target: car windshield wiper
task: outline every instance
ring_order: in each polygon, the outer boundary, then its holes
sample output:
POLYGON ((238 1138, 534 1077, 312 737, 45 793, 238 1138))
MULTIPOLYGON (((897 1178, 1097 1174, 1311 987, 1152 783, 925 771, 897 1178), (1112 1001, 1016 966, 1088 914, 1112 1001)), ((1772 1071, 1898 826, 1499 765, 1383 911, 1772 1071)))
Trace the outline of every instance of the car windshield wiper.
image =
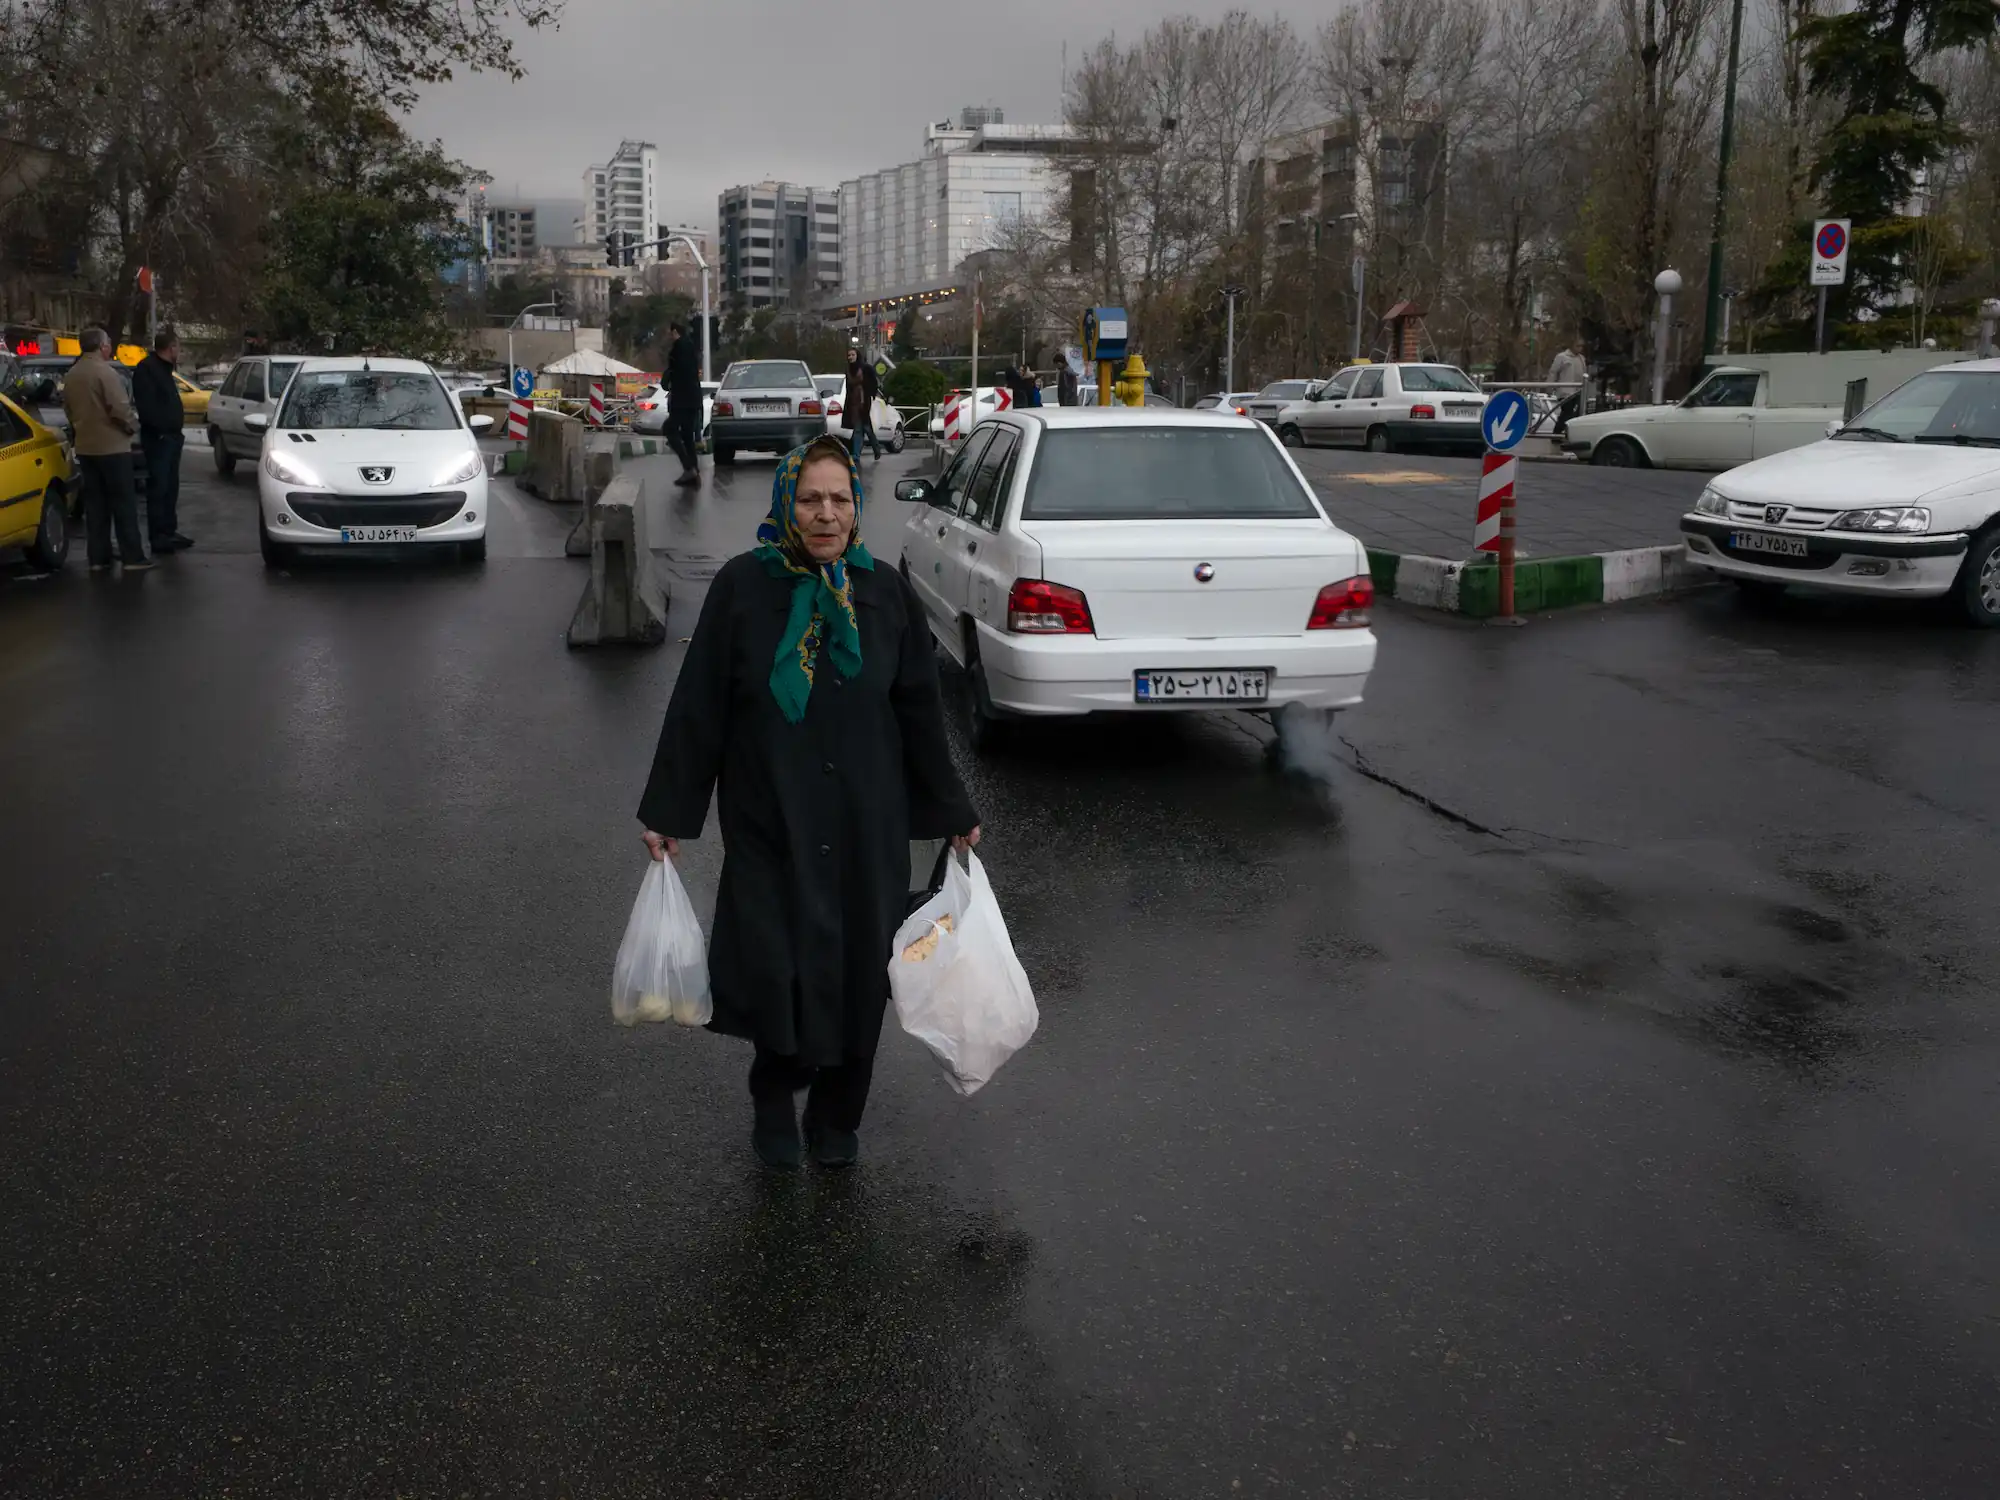
POLYGON ((1844 426, 1836 433, 1835 438, 1852 436, 1872 441, 1900 442, 1904 440, 1892 433, 1879 428, 1867 426, 1844 426))
POLYGON ((2000 446, 2000 437, 1953 433, 1955 434, 1921 434, 1915 437, 1914 441, 1920 443, 1991 447, 2000 446))

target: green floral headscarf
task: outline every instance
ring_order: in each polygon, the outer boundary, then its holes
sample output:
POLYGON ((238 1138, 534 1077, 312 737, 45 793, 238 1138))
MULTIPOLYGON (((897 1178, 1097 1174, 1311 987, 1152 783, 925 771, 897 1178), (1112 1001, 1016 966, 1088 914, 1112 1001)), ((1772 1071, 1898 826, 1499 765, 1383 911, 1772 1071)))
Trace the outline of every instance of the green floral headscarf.
POLYGON ((850 566, 872 571, 875 562, 859 538, 863 491, 859 470, 846 446, 831 438, 820 438, 787 453, 775 472, 770 512, 758 527, 756 553, 770 574, 793 581, 790 611, 772 666, 770 687, 784 717, 793 724, 802 721, 823 647, 841 676, 853 681, 862 671, 859 631, 848 570, 850 566), (807 460, 839 456, 848 466, 855 503, 855 528, 844 555, 824 564, 812 559, 798 526, 795 511, 798 483, 807 460))

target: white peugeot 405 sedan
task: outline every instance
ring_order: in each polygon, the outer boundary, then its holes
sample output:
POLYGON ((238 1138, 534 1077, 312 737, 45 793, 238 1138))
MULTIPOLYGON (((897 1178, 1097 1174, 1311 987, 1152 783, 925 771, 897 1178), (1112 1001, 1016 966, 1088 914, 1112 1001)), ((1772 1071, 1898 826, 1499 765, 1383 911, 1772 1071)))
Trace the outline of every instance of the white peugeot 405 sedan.
POLYGON ((1153 713, 1233 707, 1287 714, 1341 709, 1360 703, 1377 647, 1368 619, 1374 592, 1364 548, 1329 521, 1309 486, 1266 426, 1230 412, 1043 407, 983 419, 938 480, 901 480, 895 494, 913 507, 906 521, 901 566, 946 653, 968 673, 975 742, 985 745, 1013 719, 1110 712, 1153 713))
POLYGON ((1716 476, 1680 524, 1690 559, 1752 592, 1777 593, 1792 585, 1850 593, 1928 597, 1947 595, 1968 622, 2000 627, 2000 359, 1952 364, 1916 376, 1822 441, 1754 461, 1716 476))
POLYGON ((490 417, 465 418, 430 366, 413 360, 353 357, 307 359, 293 378, 273 419, 254 414, 248 422, 266 425, 259 468, 260 542, 265 564, 277 567, 303 552, 334 552, 342 549, 450 545, 467 561, 484 560, 487 528, 487 473, 475 436, 493 425, 490 417))

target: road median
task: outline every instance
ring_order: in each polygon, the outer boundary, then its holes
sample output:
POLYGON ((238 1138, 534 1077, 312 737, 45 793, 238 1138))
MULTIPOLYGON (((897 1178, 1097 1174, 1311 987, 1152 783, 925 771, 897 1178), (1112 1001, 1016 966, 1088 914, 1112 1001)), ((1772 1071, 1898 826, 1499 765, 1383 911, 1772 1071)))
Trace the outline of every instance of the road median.
MULTIPOLYGON (((1515 566, 1515 606, 1517 614, 1662 596, 1701 586, 1711 581, 1707 572, 1688 561, 1683 545, 1669 545, 1555 557, 1519 559, 1515 566)), ((1498 566, 1489 560, 1462 561, 1369 547, 1367 553, 1378 596, 1476 619, 1492 618, 1499 613, 1498 566)))

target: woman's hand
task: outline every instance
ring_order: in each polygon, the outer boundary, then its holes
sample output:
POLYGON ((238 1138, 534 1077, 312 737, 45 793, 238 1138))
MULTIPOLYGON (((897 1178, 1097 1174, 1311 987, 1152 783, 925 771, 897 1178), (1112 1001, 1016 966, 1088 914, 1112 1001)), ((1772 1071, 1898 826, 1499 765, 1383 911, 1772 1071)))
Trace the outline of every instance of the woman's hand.
POLYGON ((661 836, 647 829, 641 835, 652 859, 657 862, 672 859, 677 863, 680 850, 678 839, 661 836))
POLYGON ((954 837, 950 840, 951 846, 955 852, 964 853, 977 846, 980 841, 981 833, 981 827, 976 825, 966 834, 954 837))

